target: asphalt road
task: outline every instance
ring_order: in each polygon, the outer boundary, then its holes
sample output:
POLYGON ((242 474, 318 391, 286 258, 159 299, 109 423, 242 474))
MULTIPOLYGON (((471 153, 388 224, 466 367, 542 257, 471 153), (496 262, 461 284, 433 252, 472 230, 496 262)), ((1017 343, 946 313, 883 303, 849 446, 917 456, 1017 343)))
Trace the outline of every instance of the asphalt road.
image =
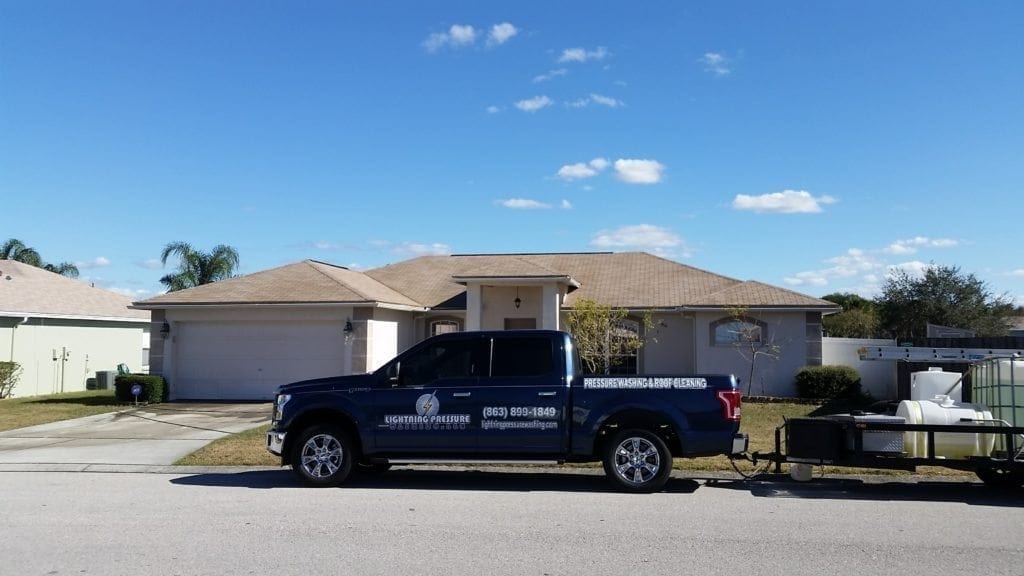
POLYGON ((394 471, 337 489, 300 489, 285 470, 179 475, 160 474, 0 472, 0 542, 4 543, 0 575, 96 575, 359 574, 414 575, 457 574, 604 575, 643 574, 916 575, 954 574, 1021 575, 1024 564, 1024 497, 1018 494, 994 494, 977 483, 867 484, 852 480, 823 481, 811 485, 673 479, 664 493, 634 496, 607 491, 603 477, 570 470, 486 472, 435 469, 394 471))

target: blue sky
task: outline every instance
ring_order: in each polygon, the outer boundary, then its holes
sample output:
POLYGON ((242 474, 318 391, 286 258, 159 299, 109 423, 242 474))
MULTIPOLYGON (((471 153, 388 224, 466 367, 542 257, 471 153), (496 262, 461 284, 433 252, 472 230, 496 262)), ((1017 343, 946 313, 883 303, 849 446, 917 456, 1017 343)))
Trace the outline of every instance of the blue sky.
POLYGON ((0 8, 0 239, 20 238, 50 261, 74 261, 85 280, 141 299, 161 291, 159 253, 168 241, 187 241, 204 250, 223 243, 239 249, 243 274, 309 258, 366 269, 424 254, 643 250, 735 278, 757 280, 818 296, 843 290, 873 296, 894 266, 916 271, 930 263, 959 266, 1024 304, 1021 197, 1024 167, 1024 44, 1019 39, 1024 9, 1020 2, 392 2, 131 2, 8 0, 0 8))

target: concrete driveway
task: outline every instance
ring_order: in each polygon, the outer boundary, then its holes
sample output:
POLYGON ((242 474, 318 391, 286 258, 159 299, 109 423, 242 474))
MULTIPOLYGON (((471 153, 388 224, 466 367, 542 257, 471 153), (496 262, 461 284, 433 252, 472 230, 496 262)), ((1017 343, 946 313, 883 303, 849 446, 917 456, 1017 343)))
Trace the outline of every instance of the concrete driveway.
POLYGON ((89 470, 120 469, 153 466, 165 466, 219 438, 269 423, 271 408, 270 403, 165 403, 128 410, 0 432, 0 471, 20 469, 89 470))

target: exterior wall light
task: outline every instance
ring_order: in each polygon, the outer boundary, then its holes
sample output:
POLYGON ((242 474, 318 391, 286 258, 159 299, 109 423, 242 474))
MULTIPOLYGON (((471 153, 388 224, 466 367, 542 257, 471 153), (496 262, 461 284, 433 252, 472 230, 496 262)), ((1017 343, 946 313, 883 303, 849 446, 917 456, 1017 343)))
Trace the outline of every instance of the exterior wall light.
POLYGON ((344 338, 346 344, 350 344, 354 337, 354 327, 351 320, 346 320, 343 330, 344 338))
POLYGON ((169 323, 166 321, 164 321, 161 327, 159 332, 162 337, 166 338, 170 333, 171 329, 169 323))
POLYGON ((519 309, 521 305, 522 301, 520 297, 519 296, 519 289, 517 286, 516 291, 516 297, 513 302, 516 309, 519 309))

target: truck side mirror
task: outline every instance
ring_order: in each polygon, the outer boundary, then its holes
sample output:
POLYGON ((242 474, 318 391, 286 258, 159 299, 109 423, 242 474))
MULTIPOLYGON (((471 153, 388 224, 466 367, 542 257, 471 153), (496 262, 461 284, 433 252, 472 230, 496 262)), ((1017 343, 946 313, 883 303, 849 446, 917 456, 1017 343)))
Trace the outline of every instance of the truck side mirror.
POLYGON ((388 381, 391 383, 392 387, 397 387, 399 383, 401 368, 401 362, 399 361, 394 364, 388 371, 388 381))

